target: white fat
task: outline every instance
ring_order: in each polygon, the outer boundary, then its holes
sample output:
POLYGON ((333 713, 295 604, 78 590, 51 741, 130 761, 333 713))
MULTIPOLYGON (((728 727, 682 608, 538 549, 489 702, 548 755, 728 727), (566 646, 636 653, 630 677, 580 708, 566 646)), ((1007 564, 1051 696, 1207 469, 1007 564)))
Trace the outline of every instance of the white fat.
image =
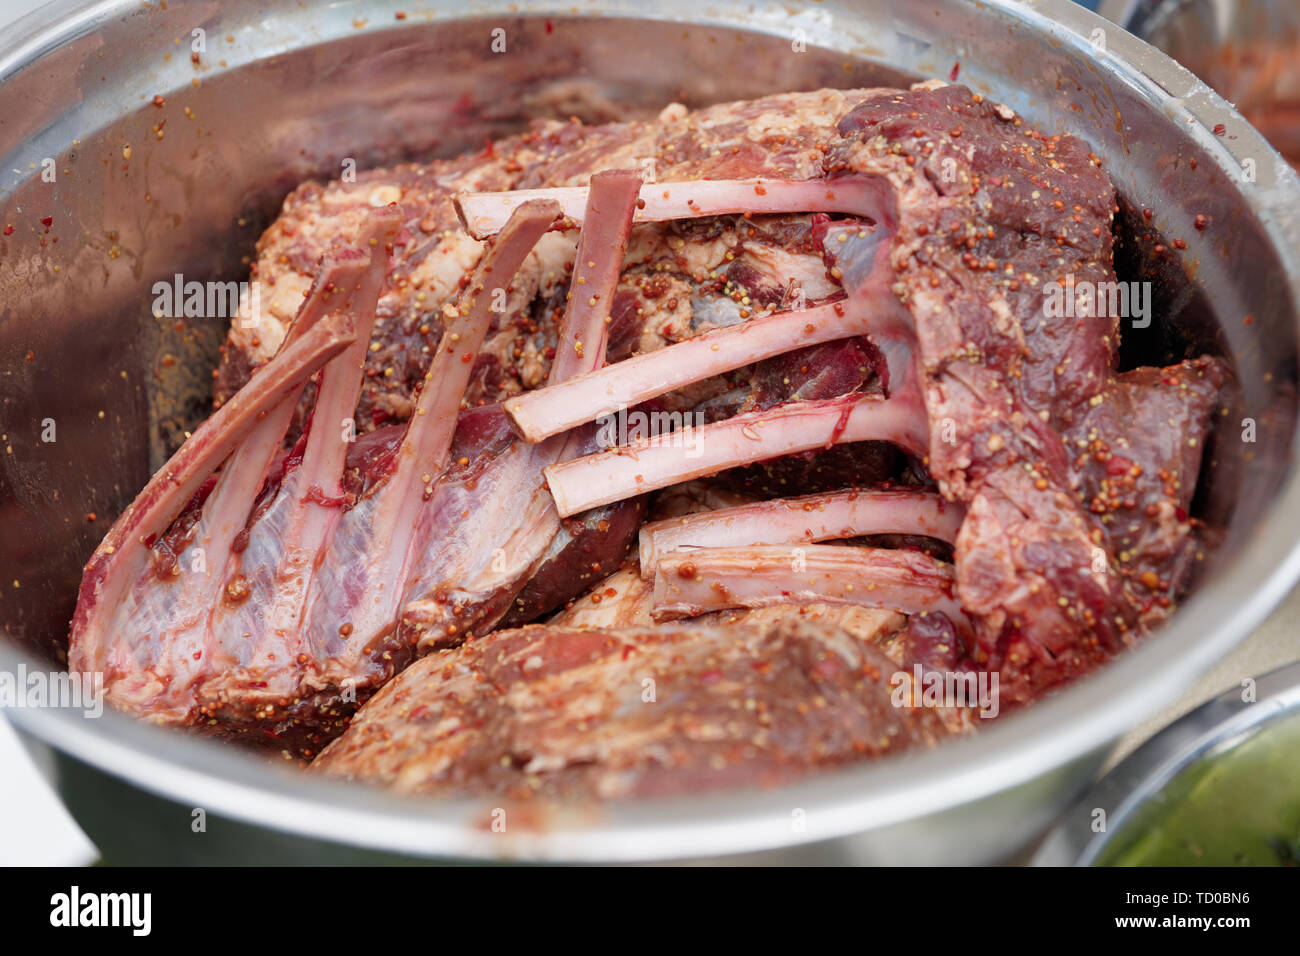
POLYGON ((665 107, 660 113, 657 118, 657 122, 664 124, 673 123, 678 123, 684 120, 689 113, 688 107, 681 103, 672 103, 665 107))
POLYGON ((453 300, 456 296, 460 278, 474 268, 482 254, 483 243, 462 232, 454 232, 441 238, 436 247, 427 254, 411 274, 411 284, 424 292, 431 302, 435 303, 441 300, 453 300))
POLYGON ((783 285, 788 287, 790 280, 797 280, 808 299, 817 299, 826 297, 840 291, 840 287, 827 277, 824 262, 820 256, 791 252, 778 246, 762 244, 749 244, 740 259, 763 273, 776 278, 783 285))

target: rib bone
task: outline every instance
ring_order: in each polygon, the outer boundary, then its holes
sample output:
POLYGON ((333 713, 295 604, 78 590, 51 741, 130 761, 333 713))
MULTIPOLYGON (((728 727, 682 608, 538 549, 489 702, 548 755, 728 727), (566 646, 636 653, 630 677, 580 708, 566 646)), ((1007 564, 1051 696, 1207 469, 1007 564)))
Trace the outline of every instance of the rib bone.
POLYGON ((888 399, 856 393, 828 400, 789 403, 696 428, 684 429, 553 465, 545 472, 561 517, 734 467, 847 442, 878 440, 893 442, 921 459, 928 450, 927 420, 917 394, 894 395, 888 399))
MULTIPOLYGON (((472 480, 442 480, 433 491, 421 517, 422 559, 410 570, 399 627, 402 641, 423 653, 442 645, 460 643, 469 633, 480 633, 496 624, 545 560, 576 563, 577 557, 562 555, 556 541, 566 534, 546 487, 542 468, 572 455, 582 436, 559 435, 536 445, 517 440, 492 455, 472 480)), ((639 177, 627 171, 610 171, 593 176, 588 212, 579 242, 570 299, 557 335, 563 346, 552 368, 552 382, 604 363, 608 304, 614 295, 626 249, 639 177)), ((486 420, 501 412, 487 407, 475 412, 486 420)))
MULTIPOLYGON (((870 269, 844 278, 849 298, 808 309, 776 313, 704 334, 649 353, 645 353, 564 383, 533 391, 509 400, 504 407, 524 436, 534 442, 674 390, 798 348, 871 332, 880 338, 910 332, 910 320, 892 295, 888 265, 892 215, 877 179, 851 178, 837 181, 773 182, 700 181, 642 186, 640 219, 654 220, 754 212, 839 211, 866 217, 883 226, 871 236, 870 269)), ((458 199, 463 216, 474 217, 477 211, 509 207, 521 200, 512 193, 462 194, 458 199)), ((584 190, 553 189, 521 192, 527 195, 547 195, 562 205, 584 190)))
POLYGON ((968 626, 959 602, 953 597, 954 573, 952 566, 915 551, 814 544, 803 546, 766 546, 704 549, 669 553, 660 559, 655 574, 654 619, 670 620, 728 608, 754 608, 793 603, 835 603, 887 608, 909 614, 942 613, 961 629, 968 626))
POLYGON ((520 205, 481 263, 462 298, 458 318, 449 323, 432 362, 414 412, 398 450, 396 464, 384 484, 341 517, 333 546, 327 552, 313 582, 307 638, 315 656, 342 658, 344 649, 358 660, 376 639, 392 637, 407 588, 428 551, 438 543, 428 539, 430 500, 446 463, 473 360, 491 323, 494 288, 506 288, 537 241, 556 219, 558 209, 553 203, 538 201, 520 205))
POLYGON ((954 543, 966 509, 931 492, 896 490, 876 491, 850 490, 763 501, 736 507, 700 512, 647 524, 640 529, 640 561, 641 577, 652 578, 660 560, 669 553, 681 551, 688 555, 700 548, 739 547, 786 544, 803 544, 875 534, 921 535, 954 543))
POLYGON ((261 420, 289 397, 296 396, 308 378, 357 339, 352 316, 346 312, 330 314, 304 331, 255 374, 248 384, 208 418, 154 476, 113 525, 86 565, 72 627, 69 659, 72 670, 104 670, 112 647, 125 636, 114 633, 112 622, 128 589, 145 571, 152 542, 164 533, 203 483, 258 425, 261 420))
POLYGON ((505 409, 527 441, 534 442, 686 386, 798 348, 868 333, 870 322, 865 302, 849 298, 804 310, 774 313, 737 325, 717 329, 658 350, 643 353, 573 379, 513 397, 505 403, 505 409))
POLYGON ((552 386, 601 367, 605 360, 610 308, 625 256, 641 179, 636 173, 624 170, 613 170, 594 174, 592 187, 588 191, 587 208, 576 254, 566 313, 557 337, 557 352, 548 380, 552 386))
MULTIPOLYGON (((775 214, 795 212, 838 212, 854 214, 878 223, 886 220, 892 213, 892 194, 887 183, 875 177, 847 177, 835 180, 782 181, 778 180, 700 180, 671 183, 647 183, 640 188, 634 223, 653 222, 731 214, 775 214)), ((589 190, 585 187, 556 188, 458 194, 454 200, 460 218, 474 238, 484 238, 498 232, 518 205, 540 199, 557 202, 564 215, 581 224, 589 190)))

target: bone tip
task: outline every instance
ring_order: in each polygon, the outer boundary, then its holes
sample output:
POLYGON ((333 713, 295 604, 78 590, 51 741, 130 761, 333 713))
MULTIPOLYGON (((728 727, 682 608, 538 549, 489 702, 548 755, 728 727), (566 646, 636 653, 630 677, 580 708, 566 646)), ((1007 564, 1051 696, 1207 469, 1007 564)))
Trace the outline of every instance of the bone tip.
POLYGON ((453 205, 462 226, 471 237, 481 240, 487 237, 487 233, 483 229, 483 217, 472 217, 465 208, 465 200, 468 194, 463 192, 455 194, 452 198, 453 205))
POLYGON ((515 432, 521 436, 530 444, 535 444, 551 436, 537 428, 527 413, 526 393, 505 401, 502 406, 515 432))

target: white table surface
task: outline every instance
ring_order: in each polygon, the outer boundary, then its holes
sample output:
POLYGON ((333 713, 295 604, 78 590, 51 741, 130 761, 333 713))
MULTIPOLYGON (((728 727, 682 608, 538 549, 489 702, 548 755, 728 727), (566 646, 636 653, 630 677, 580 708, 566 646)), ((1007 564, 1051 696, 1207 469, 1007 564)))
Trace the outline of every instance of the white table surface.
MULTIPOLYGON (((19 743, 13 731, 0 714, 0 865, 77 865, 92 862, 98 854, 60 803, 19 743)), ((1198 704, 1239 683, 1245 677, 1256 676, 1300 658, 1300 590, 1295 591, 1257 631, 1177 701, 1126 736, 1112 758, 1112 763, 1160 728, 1198 704)), ((0 32, 14 19, 43 5, 44 0, 0 0, 0 32)))

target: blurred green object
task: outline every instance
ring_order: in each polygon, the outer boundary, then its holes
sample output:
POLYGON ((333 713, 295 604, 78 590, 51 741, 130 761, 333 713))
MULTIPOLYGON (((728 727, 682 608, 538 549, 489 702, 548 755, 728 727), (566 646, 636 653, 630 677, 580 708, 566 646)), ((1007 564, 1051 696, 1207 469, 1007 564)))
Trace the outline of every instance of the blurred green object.
POLYGON ((1108 842, 1095 866, 1300 866, 1300 714, 1279 722, 1266 724, 1243 739, 1229 740, 1181 772, 1108 842))

